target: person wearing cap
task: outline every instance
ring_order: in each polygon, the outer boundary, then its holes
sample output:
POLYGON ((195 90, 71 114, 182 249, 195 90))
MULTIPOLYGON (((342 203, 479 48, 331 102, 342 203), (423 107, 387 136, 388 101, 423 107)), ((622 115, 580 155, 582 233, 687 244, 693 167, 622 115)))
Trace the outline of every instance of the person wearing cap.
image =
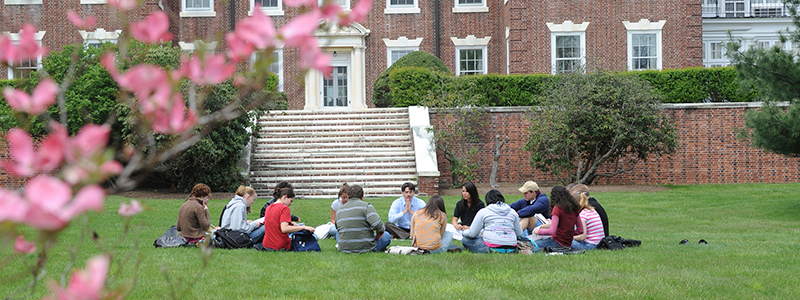
POLYGON ((520 224, 523 230, 527 229, 529 233, 537 225, 537 221, 534 215, 538 213, 549 219, 550 218, 549 205, 549 200, 546 194, 542 193, 539 189, 538 184, 532 181, 528 181, 518 190, 523 194, 524 198, 515 202, 510 205, 517 213, 520 219, 520 224))
POLYGON ((393 201, 388 214, 388 222, 385 224, 386 230, 393 238, 400 239, 408 239, 410 236, 411 220, 414 212, 425 207, 426 203, 415 196, 416 186, 410 182, 406 182, 401 186, 402 196, 393 201))

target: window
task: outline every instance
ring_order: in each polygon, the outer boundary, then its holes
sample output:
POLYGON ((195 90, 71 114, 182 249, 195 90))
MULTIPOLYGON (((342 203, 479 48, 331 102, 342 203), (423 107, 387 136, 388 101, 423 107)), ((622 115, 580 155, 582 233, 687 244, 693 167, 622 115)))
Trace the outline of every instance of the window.
POLYGON ((39 4, 39 5, 43 4, 43 0, 5 0, 4 3, 6 5, 34 5, 39 4))
POLYGON ((414 51, 418 51, 421 43, 423 39, 419 38, 411 40, 404 36, 402 36, 395 40, 385 39, 382 39, 387 47, 387 68, 400 58, 405 55, 414 51))
POLYGON ((249 15, 252 15, 254 8, 256 4, 260 5, 261 10, 265 15, 272 16, 283 16, 284 12, 282 8, 282 0, 251 0, 250 3, 251 3, 249 15))
POLYGON ((384 14, 403 14, 420 13, 420 9, 419 9, 417 0, 387 0, 386 9, 384 10, 384 14))
POLYGON ((472 35, 470 35, 463 39, 452 37, 451 38, 455 46, 455 56, 456 66, 455 75, 461 75, 487 74, 488 64, 487 58, 488 54, 487 48, 491 37, 477 38, 472 35))
POLYGON ((488 12, 489 10, 486 4, 486 0, 455 0, 454 6, 452 9, 452 13, 469 13, 484 12, 488 12))
POLYGON ((202 51, 212 53, 214 53, 217 46, 218 42, 214 41, 210 42, 205 42, 201 40, 196 40, 192 42, 178 42, 179 46, 182 52, 190 54, 196 51, 202 51))
POLYGON ((628 70, 644 70, 648 69, 655 70, 662 70, 662 43, 661 30, 666 21, 651 22, 647 19, 642 19, 637 22, 633 22, 623 21, 623 25, 626 27, 628 35, 627 41, 628 47, 628 70))
POLYGON ((179 17, 215 17, 216 13, 214 10, 214 0, 182 0, 183 6, 179 17))
POLYGON ((582 72, 585 61, 585 51, 586 45, 585 32, 590 23, 586 22, 579 24, 574 23, 571 21, 567 20, 560 24, 550 23, 546 23, 551 33, 551 59, 552 73, 556 74, 576 72, 582 72))
POLYGON ((117 40, 120 35, 122 31, 120 30, 111 31, 107 31, 103 28, 97 28, 96 30, 91 32, 82 30, 78 30, 83 39, 85 47, 90 47, 101 48, 102 44, 107 42, 116 44, 117 40))
POLYGON ((704 66, 709 68, 719 66, 724 66, 728 64, 724 57, 724 45, 722 41, 704 41, 704 45, 703 62, 704 66))
MULTIPOLYGON (((268 71, 274 74, 278 77, 277 91, 283 91, 284 76, 283 73, 283 49, 276 49, 272 52, 269 66, 267 67, 268 71)), ((252 54, 251 60, 251 67, 255 68, 257 63, 263 54, 263 51, 257 51, 252 54)))
POLYGON ((709 59, 714 60, 718 60, 723 58, 722 46, 722 42, 710 42, 709 45, 709 59))
MULTIPOLYGON (((14 62, 11 66, 8 67, 8 79, 12 79, 25 78, 30 77, 31 73, 38 70, 41 66, 42 57, 41 56, 35 59, 30 59, 19 61, 14 62)), ((19 33, 9 33, 9 37, 12 43, 17 44, 20 38, 19 33)), ((37 41, 40 45, 46 31, 38 31, 34 36, 37 41)))
POLYGON ((107 0, 80 0, 80 4, 107 4, 107 0))
MULTIPOLYGON (((345 10, 349 10, 351 9, 350 4, 350 0, 335 0, 336 3, 345 10)), ((324 1, 323 0, 319 0, 318 3, 319 6, 323 6, 322 5, 324 1)))
POLYGON ((725 0, 725 17, 745 17, 745 0, 725 0))

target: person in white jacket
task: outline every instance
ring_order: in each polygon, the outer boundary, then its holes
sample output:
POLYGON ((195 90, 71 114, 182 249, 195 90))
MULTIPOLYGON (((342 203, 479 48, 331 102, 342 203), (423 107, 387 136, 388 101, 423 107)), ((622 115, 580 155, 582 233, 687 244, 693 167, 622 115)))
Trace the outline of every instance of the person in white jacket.
POLYGON ((259 243, 262 241, 264 234, 263 222, 247 220, 247 213, 248 209, 254 202, 257 196, 255 190, 251 187, 240 186, 237 190, 235 195, 226 206, 220 220, 220 227, 244 232, 248 234, 255 243, 259 243))
POLYGON ((517 237, 522 236, 522 231, 519 217, 516 211, 506 204, 503 196, 498 190, 491 190, 486 194, 485 198, 487 206, 483 209, 479 210, 474 219, 471 227, 463 233, 462 243, 469 251, 477 253, 484 253, 499 252, 504 253, 516 251, 517 237))

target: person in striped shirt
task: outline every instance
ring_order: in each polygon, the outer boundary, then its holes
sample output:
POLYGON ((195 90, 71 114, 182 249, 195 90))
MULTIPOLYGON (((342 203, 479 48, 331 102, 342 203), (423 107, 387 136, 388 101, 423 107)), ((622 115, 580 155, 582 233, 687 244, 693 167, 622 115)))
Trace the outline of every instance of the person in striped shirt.
POLYGON ((364 193, 362 187, 357 185, 349 186, 348 194, 349 200, 336 211, 335 222, 338 233, 337 241, 339 251, 345 253, 362 253, 376 251, 384 251, 391 241, 391 236, 385 232, 385 228, 383 222, 373 206, 363 200, 364 193))
POLYGON ((589 204, 589 196, 585 193, 576 193, 572 195, 576 200, 581 208, 579 215, 581 222, 578 226, 582 226, 583 230, 582 234, 574 236, 571 246, 573 248, 589 250, 596 249, 597 244, 605 237, 603 222, 594 207, 589 204))

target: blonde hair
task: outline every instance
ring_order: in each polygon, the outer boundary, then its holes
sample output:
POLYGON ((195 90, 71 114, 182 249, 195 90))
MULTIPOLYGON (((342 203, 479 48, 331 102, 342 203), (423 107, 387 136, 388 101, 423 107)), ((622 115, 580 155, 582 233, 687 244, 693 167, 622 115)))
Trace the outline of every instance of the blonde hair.
POLYGON ((246 194, 245 193, 249 195, 254 195, 256 194, 255 190, 251 187, 247 186, 239 186, 235 194, 242 197, 246 194))
POLYGON ((589 197, 586 193, 581 192, 573 196, 579 199, 576 199, 581 209, 587 209, 594 210, 594 207, 590 205, 588 201, 589 197))

